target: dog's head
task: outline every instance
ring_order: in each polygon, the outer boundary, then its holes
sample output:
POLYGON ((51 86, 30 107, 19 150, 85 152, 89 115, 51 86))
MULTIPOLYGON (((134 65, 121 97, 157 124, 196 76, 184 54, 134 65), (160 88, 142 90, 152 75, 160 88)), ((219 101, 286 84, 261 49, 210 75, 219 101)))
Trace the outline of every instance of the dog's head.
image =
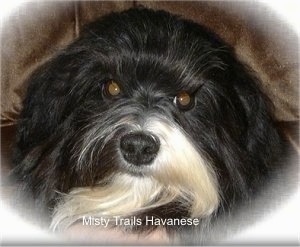
POLYGON ((231 48, 204 27, 161 11, 156 12, 144 9, 133 9, 108 15, 86 27, 78 39, 30 76, 28 93, 20 120, 15 161, 18 165, 15 173, 21 178, 25 188, 32 193, 38 205, 54 207, 53 227, 67 226, 84 215, 103 215, 109 217, 116 215, 137 215, 153 211, 158 218, 175 215, 205 218, 229 208, 241 199, 248 199, 267 173, 269 164, 275 159, 279 140, 265 96, 260 91, 257 80, 236 58, 231 48), (160 209, 168 207, 160 214, 160 209))

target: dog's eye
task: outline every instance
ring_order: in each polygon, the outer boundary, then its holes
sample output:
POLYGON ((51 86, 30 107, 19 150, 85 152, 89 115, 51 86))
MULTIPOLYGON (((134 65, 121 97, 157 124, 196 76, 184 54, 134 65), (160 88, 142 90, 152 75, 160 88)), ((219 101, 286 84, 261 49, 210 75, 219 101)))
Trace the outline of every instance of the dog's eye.
POLYGON ((120 95, 121 91, 121 90, 118 84, 115 80, 110 80, 104 84, 104 89, 103 87, 104 95, 110 97, 114 97, 120 95))
POLYGON ((180 91, 174 99, 174 103, 179 109, 183 110, 187 110, 191 109, 194 105, 194 99, 189 93, 185 91, 180 91))

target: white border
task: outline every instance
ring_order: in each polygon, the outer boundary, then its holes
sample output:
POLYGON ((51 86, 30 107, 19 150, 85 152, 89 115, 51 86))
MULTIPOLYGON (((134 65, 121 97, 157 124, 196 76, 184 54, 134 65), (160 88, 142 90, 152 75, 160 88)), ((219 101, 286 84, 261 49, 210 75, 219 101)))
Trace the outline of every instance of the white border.
MULTIPOLYGON (((252 227, 234 236, 228 240, 229 245, 242 242, 247 242, 252 245, 254 241, 269 243, 271 238, 273 243, 279 242, 283 243, 293 241, 291 242, 299 241, 299 234, 300 228, 299 224, 300 214, 300 194, 299 189, 293 197, 288 199, 285 205, 281 208, 267 217, 261 222, 259 222, 252 227)), ((56 240, 48 234, 37 228, 25 222, 8 208, 4 207, 1 201, 0 220, 0 241, 5 240, 11 240, 15 243, 20 241, 20 243, 29 241, 29 243, 38 243, 42 241, 48 243, 55 243, 56 240)), ((299 35, 300 33, 300 22, 299 18, 300 12, 300 0, 256 0, 268 6, 281 16, 299 35)), ((29 2, 22 0, 2 0, 0 3, 0 15, 1 19, 11 14, 24 2, 29 2)))

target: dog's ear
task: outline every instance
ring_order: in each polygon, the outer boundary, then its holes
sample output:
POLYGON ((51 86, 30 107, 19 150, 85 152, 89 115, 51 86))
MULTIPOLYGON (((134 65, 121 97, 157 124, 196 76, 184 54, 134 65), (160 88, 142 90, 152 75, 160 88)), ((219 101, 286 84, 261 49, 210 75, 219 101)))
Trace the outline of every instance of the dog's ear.
POLYGON ((247 129, 244 138, 249 157, 257 161, 259 160, 262 167, 272 165, 269 163, 275 160, 271 158, 276 157, 280 151, 278 147, 280 147, 281 141, 280 133, 276 125, 274 114, 274 107, 268 96, 263 91, 261 82, 253 72, 244 65, 236 64, 232 69, 232 73, 235 73, 236 79, 235 89, 245 111, 247 120, 247 129))
POLYGON ((23 151, 30 150, 34 147, 39 144, 52 133, 55 132, 61 117, 64 101, 63 97, 60 97, 59 94, 63 95, 65 91, 65 83, 68 78, 68 73, 63 71, 61 68, 56 72, 54 67, 60 68, 50 61, 39 68, 33 73, 27 81, 28 85, 26 98, 23 102, 23 109, 19 118, 16 145, 17 143, 17 148, 23 151))
POLYGON ((66 169, 64 146, 70 136, 74 135, 73 118, 74 112, 79 103, 85 96, 84 90, 82 90, 82 84, 88 84, 84 79, 87 67, 86 53, 81 50, 73 49, 69 47, 37 69, 33 73, 28 79, 27 95, 23 102, 23 109, 20 115, 16 136, 13 160, 15 167, 10 175, 12 179, 23 184, 23 190, 29 190, 33 192, 34 196, 47 195, 49 200, 54 196, 54 191, 57 187, 54 181, 60 181, 59 189, 66 187, 72 172, 66 169))
MULTIPOLYGON (((81 85, 77 85, 76 81, 82 81, 83 74, 80 69, 86 61, 83 51, 72 50, 72 47, 67 49, 38 68, 27 80, 27 95, 23 102, 23 109, 20 115, 17 131, 16 142, 15 163, 19 163, 30 150, 43 143, 49 138, 57 133, 59 128, 62 124, 67 125, 67 121, 70 117, 80 99, 79 93, 81 85)), ((68 129, 68 126, 63 127, 68 129)))

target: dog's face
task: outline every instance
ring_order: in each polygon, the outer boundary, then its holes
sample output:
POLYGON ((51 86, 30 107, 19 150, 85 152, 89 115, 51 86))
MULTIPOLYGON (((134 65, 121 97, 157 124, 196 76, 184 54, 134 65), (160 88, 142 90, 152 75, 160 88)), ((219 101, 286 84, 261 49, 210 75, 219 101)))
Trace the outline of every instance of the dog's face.
POLYGON ((268 165, 274 161, 279 143, 279 138, 271 117, 265 97, 260 91, 256 80, 235 57, 230 47, 213 34, 201 26, 166 13, 142 9, 135 9, 116 14, 111 14, 88 26, 77 40, 34 73, 29 80, 28 96, 25 101, 18 134, 16 161, 18 165, 15 173, 21 178, 24 186, 40 204, 54 208, 53 228, 65 228, 84 215, 112 217, 118 215, 124 216, 152 214, 158 217, 187 217, 208 218, 231 208, 238 202, 249 198, 268 172, 268 165))

